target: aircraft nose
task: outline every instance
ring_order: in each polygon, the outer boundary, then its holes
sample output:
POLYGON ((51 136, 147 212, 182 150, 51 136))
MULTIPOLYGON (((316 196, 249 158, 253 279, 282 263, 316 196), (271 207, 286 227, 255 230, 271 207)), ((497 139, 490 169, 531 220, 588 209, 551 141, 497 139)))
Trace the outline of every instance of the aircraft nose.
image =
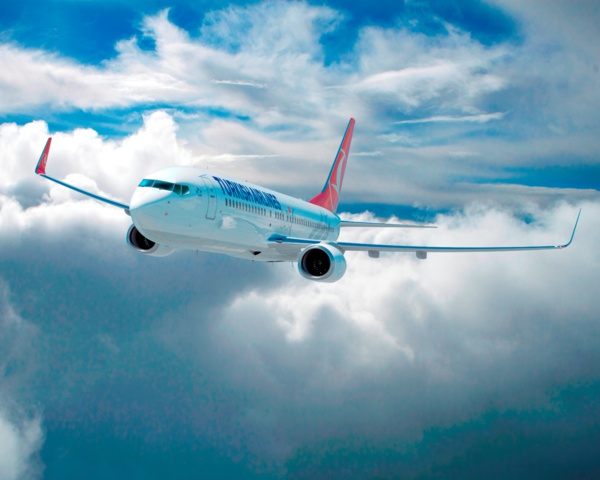
POLYGON ((168 210, 169 204, 167 199, 171 193, 167 191, 157 190, 145 187, 136 189, 132 197, 130 204, 130 213, 136 225, 140 225, 148 228, 161 221, 161 219, 168 215, 168 210))
POLYGON ((137 188, 134 192, 130 204, 130 211, 137 210, 150 206, 155 205, 161 202, 167 198, 170 194, 170 192, 152 189, 150 188, 137 188))

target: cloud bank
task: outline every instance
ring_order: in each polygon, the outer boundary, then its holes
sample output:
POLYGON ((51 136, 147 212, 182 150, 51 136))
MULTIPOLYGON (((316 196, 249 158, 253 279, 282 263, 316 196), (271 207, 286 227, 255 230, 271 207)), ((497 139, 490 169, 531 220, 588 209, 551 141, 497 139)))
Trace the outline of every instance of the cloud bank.
POLYGON ((0 276, 0 326, 2 333, 0 340, 0 445, 0 477, 9 480, 40 477, 42 469, 39 459, 39 451, 44 439, 41 416, 31 399, 31 394, 27 384, 34 376, 33 372, 37 366, 35 348, 36 328, 29 322, 21 318, 14 309, 10 301, 10 291, 5 281, 0 276))
MULTIPOLYGON (((114 438, 131 458, 118 457, 104 473, 115 474, 124 461, 143 471, 159 469, 175 441, 198 447, 182 447, 179 453, 194 464, 178 473, 231 471, 231 475, 304 478, 360 478, 374 474, 417 478, 435 470, 446 476, 457 467, 469 479, 509 462, 516 472, 541 472, 550 478, 567 465, 580 464, 584 474, 596 472, 596 464, 587 458, 588 445, 595 443, 595 404, 581 404, 598 389, 597 308, 594 302, 594 278, 600 262, 594 247, 599 206, 593 202, 540 209, 531 204, 529 224, 509 209, 475 204, 463 212, 436 216, 437 230, 405 232, 354 230, 344 237, 351 241, 386 243, 453 244, 561 243, 567 240, 579 206, 584 210, 574 245, 565 251, 495 255, 432 255, 424 263, 409 255, 384 255, 378 261, 359 254, 348 254, 349 270, 341 282, 329 286, 303 281, 290 265, 260 265, 219 256, 182 252, 161 260, 140 256, 125 246, 124 235, 130 220, 122 212, 43 183, 20 200, 4 194, 0 214, 3 276, 23 314, 45 338, 32 367, 43 373, 30 379, 30 387, 46 406, 44 415, 27 416, 18 425, 3 418, 3 433, 22 459, 6 467, 16 479, 23 474, 42 443, 42 424, 49 430, 45 446, 46 469, 54 475, 89 448, 101 448, 105 438, 114 438), (80 446, 59 454, 62 442, 73 442, 72 427, 86 432, 80 446), (546 460, 547 449, 536 449, 539 441, 564 452, 555 464, 546 460), (130 450, 132 443, 144 442, 146 454, 130 450), (581 438, 565 434, 564 428, 587 432, 581 438), (504 442, 503 453, 496 452, 497 442, 504 442), (532 460, 526 465, 517 459, 524 455, 532 460)), ((62 134, 62 157, 75 164, 85 138, 97 139, 93 149, 99 157, 112 151, 114 164, 99 162, 91 171, 101 178, 117 166, 121 154, 143 159, 148 144, 136 138, 170 123, 169 116, 157 112, 138 133, 122 141, 103 140, 88 130, 62 134)), ((6 150, 15 152, 11 164, 24 180, 32 167, 17 160, 21 135, 48 130, 42 123, 13 128, 6 150)), ((159 152, 179 147, 175 133, 159 137, 159 152)), ((353 218, 372 221, 368 213, 353 218)), ((89 458, 92 466, 103 459, 89 458)))
POLYGON ((593 180, 580 189, 566 179, 557 185, 518 183, 514 174, 552 167, 593 173, 598 149, 594 39, 598 36, 579 6, 571 10, 552 2, 541 16, 537 4, 495 3, 522 22, 521 36, 483 44, 466 30, 438 20, 433 34, 415 20, 359 27, 352 44, 333 52, 327 43, 345 27, 352 13, 301 2, 263 2, 245 6, 233 5, 207 13, 194 31, 176 25, 167 10, 145 16, 135 37, 119 39, 114 57, 93 66, 48 50, 1 43, 0 112, 7 116, 27 113, 33 120, 0 123, 0 394, 0 478, 79 478, 94 471, 99 477, 258 478, 416 478, 596 477, 600 471, 594 448, 598 443, 600 357, 596 289, 600 208, 593 180), (146 258, 129 249, 124 238, 131 219, 121 212, 35 177, 32 170, 48 135, 54 138, 48 172, 126 203, 139 179, 168 164, 207 167, 306 198, 321 186, 349 115, 358 119, 342 200, 353 209, 346 217, 372 221, 366 206, 382 203, 395 213, 400 206, 423 207, 439 227, 436 231, 353 230, 344 234, 347 241, 438 245, 557 244, 567 241, 579 208, 584 209, 573 245, 564 251, 479 255, 431 255, 424 263, 409 255, 383 255, 379 260, 349 252, 347 273, 340 283, 324 285, 303 281, 291 264, 265 265, 196 252, 180 252, 164 259, 146 258), (117 118, 125 125, 118 135, 107 135, 91 121, 78 128, 60 128, 60 119, 72 112, 117 118), (565 15, 570 24, 554 35, 556 22, 565 15))

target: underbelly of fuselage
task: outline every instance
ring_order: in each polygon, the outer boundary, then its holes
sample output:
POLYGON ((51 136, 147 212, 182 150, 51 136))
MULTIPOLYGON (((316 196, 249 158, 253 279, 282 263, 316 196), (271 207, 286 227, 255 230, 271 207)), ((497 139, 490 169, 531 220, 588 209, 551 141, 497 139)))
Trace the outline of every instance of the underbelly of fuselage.
POLYGON ((281 261, 296 261, 298 254, 298 248, 294 246, 273 243, 267 241, 270 236, 277 233, 286 234, 286 229, 274 229, 272 224, 262 227, 253 223, 227 216, 215 220, 203 222, 203 226, 161 225, 154 224, 146 226, 142 225, 136 225, 145 236, 154 242, 163 245, 167 245, 177 249, 182 249, 213 252, 251 260, 272 262, 281 261))

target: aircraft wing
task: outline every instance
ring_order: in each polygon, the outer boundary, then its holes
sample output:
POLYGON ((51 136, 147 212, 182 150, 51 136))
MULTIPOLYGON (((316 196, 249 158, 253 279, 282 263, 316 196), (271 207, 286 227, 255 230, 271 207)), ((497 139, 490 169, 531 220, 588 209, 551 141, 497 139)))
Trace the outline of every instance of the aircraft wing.
MULTIPOLYGON (((416 253, 418 258, 425 259, 428 252, 443 253, 476 252, 491 252, 524 251, 559 249, 567 248, 572 243, 575 233, 581 212, 580 209, 570 238, 566 244, 552 245, 518 246, 489 246, 467 247, 431 246, 396 245, 370 244, 346 242, 325 242, 343 251, 368 251, 370 256, 377 257, 379 252, 401 252, 416 253)), ((314 240, 288 237, 274 235, 269 239, 271 243, 305 246, 313 245, 320 242, 314 240)))
POLYGON ((364 222, 358 221, 340 220, 340 227, 357 227, 380 228, 437 228, 437 226, 433 225, 407 224, 390 223, 376 222, 364 222))
POLYGON ((47 142, 38 162, 36 166, 35 173, 45 178, 68 188, 95 199, 109 204, 124 209, 128 214, 129 210, 129 206, 115 201, 111 199, 94 194, 54 178, 46 174, 46 167, 52 138, 48 138, 47 142))

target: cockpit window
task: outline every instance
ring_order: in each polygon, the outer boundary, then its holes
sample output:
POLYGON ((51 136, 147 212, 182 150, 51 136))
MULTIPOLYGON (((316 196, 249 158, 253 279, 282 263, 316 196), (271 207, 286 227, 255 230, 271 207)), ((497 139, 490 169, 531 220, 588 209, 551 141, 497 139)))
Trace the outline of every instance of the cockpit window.
POLYGON ((174 191, 176 194, 181 196, 186 195, 190 193, 190 190, 188 186, 186 185, 179 184, 175 184, 174 189, 174 191))
POLYGON ((151 187, 159 189, 168 191, 172 191, 180 196, 186 195, 190 193, 190 189, 189 186, 181 184, 176 184, 164 181, 148 179, 145 179, 140 182, 139 187, 151 187))
POLYGON ((153 185, 153 188, 161 189, 162 190, 173 191, 174 185, 173 183, 162 181, 156 180, 153 185))

